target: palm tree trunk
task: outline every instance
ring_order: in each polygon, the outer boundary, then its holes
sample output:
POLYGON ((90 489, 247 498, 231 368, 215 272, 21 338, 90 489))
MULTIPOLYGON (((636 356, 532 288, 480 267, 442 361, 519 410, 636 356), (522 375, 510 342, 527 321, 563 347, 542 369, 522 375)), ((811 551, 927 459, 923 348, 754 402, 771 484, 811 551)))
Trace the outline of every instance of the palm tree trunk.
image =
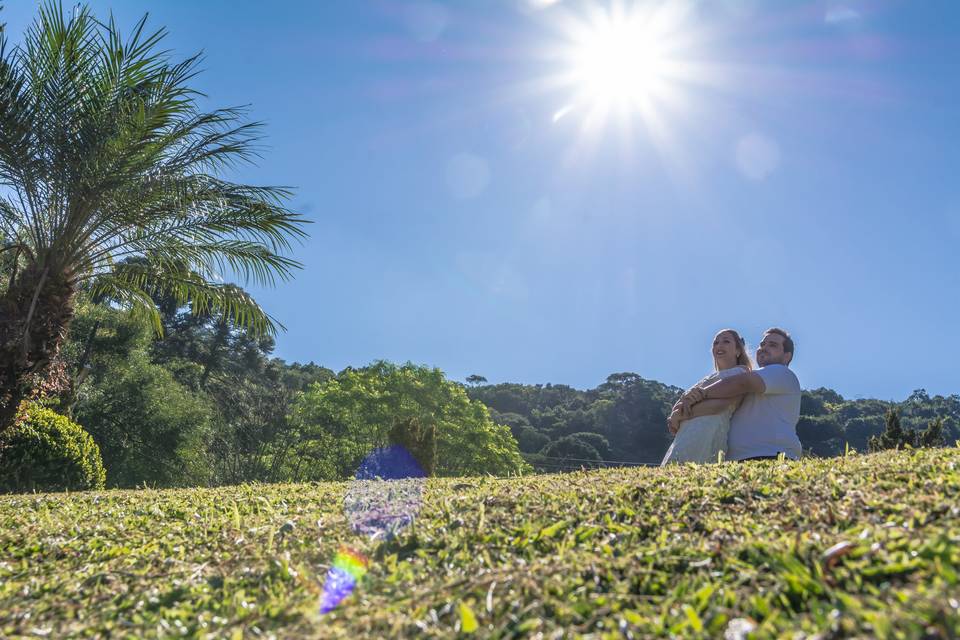
POLYGON ((44 392, 56 392, 62 388, 66 380, 66 370, 58 355, 74 312, 75 286, 59 273, 51 273, 47 268, 28 267, 19 273, 16 279, 0 297, 0 433, 13 426, 22 402, 44 392))

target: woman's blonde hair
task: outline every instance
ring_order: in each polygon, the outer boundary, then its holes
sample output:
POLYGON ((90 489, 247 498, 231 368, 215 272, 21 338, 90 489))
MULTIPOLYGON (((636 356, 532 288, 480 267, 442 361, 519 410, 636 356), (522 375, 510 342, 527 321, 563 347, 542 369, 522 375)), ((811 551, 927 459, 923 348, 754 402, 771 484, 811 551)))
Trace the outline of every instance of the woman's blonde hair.
MULTIPOLYGON (((716 337, 724 333, 729 333, 733 336, 738 348, 740 349, 740 353, 737 357, 735 365, 744 367, 748 371, 753 370, 753 363, 747 351, 747 346, 745 341, 736 330, 727 328, 717 332, 716 337)), ((715 370, 719 372, 719 367, 715 357, 714 362, 715 370)))

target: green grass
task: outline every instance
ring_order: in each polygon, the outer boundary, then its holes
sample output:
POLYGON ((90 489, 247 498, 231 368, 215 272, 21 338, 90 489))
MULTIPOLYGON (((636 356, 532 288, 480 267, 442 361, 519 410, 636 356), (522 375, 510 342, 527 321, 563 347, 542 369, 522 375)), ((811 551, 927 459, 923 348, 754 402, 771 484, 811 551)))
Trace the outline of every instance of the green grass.
POLYGON ((341 506, 345 484, 276 485, 184 490, 103 491, 66 495, 44 494, 0 497, 0 637, 70 636, 155 637, 452 637, 475 625, 474 637, 589 636, 593 637, 720 636, 742 617, 756 624, 752 637, 953 637, 960 628, 960 450, 895 452, 824 460, 678 467, 669 469, 618 469, 518 479, 473 478, 430 480, 418 520, 392 541, 375 543, 351 533, 341 506), (325 576, 341 542, 370 556, 370 571, 353 596, 331 613, 320 617, 317 607, 325 576))

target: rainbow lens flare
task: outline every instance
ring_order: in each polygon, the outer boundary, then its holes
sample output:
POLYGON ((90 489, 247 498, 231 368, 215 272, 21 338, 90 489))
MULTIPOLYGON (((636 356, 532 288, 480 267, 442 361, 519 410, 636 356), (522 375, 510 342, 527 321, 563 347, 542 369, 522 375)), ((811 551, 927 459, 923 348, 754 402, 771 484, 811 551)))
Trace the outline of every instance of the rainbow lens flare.
POLYGON ((365 556, 347 546, 341 546, 335 558, 334 563, 328 572, 321 597, 320 612, 325 614, 334 609, 342 601, 351 594, 366 573, 369 562, 365 556))

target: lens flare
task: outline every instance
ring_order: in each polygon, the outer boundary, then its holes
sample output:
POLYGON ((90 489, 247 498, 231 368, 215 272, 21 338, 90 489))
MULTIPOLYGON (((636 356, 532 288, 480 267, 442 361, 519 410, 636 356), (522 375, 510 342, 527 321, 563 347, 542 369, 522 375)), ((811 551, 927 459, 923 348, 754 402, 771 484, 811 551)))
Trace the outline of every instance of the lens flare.
MULTIPOLYGON (((375 449, 361 463, 344 497, 344 508, 352 530, 372 541, 391 538, 413 522, 422 502, 426 474, 413 455, 400 444, 375 449)), ((320 603, 320 614, 326 614, 333 610, 356 589, 369 567, 368 558, 344 544, 340 549, 327 575, 320 603)))
POLYGON ((421 504, 425 478, 425 473, 412 454, 400 444, 374 450, 361 464, 344 498, 344 508, 354 531, 374 539, 393 536, 412 522, 421 504))
POLYGON ((320 612, 324 614, 330 612, 343 600, 351 594, 366 573, 369 562, 365 556, 346 546, 341 546, 332 566, 327 575, 320 603, 320 612))

